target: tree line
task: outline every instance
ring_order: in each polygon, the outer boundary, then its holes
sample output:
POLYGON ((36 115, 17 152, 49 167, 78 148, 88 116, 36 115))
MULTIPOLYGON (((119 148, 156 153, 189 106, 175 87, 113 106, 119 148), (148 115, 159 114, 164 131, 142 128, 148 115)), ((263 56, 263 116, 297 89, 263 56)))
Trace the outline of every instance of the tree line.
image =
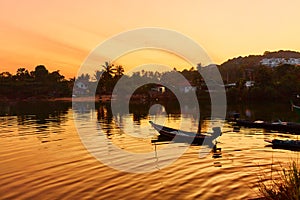
MULTIPOLYGON (((234 72, 239 71, 239 76, 237 76, 231 81, 237 83, 237 87, 229 88, 227 91, 227 97, 232 100, 250 100, 261 101, 268 100, 288 101, 294 98, 295 96, 300 94, 300 67, 296 65, 284 64, 273 68, 268 66, 261 65, 256 67, 250 68, 240 68, 234 72), (254 85, 251 87, 245 87, 245 83, 250 80, 254 82, 254 85)), ((226 80, 226 74, 223 74, 223 79, 226 80)))
MULTIPOLYGON (((252 65, 239 65, 239 66, 225 69, 221 66, 218 67, 222 77, 226 91, 227 96, 229 101, 261 101, 268 100, 288 101, 298 95, 300 95, 300 66, 287 64, 283 64, 276 67, 271 67, 263 65, 252 65), (251 81, 254 84, 249 87, 245 85, 247 81, 251 81), (228 86, 233 82, 236 86, 228 86), (231 74, 231 79, 228 79, 228 74, 231 74)), ((160 72, 142 71, 133 73, 131 76, 121 74, 113 76, 112 70, 114 67, 108 63, 106 63, 104 73, 112 75, 103 75, 103 79, 97 79, 99 82, 98 93, 104 92, 111 93, 117 81, 122 77, 123 77, 125 84, 120 88, 125 91, 127 87, 144 82, 158 81, 159 82, 167 81, 174 85, 178 85, 176 78, 174 81, 174 73, 179 73, 188 80, 191 85, 197 88, 197 93, 198 97, 205 96, 207 93, 207 86, 202 76, 200 75, 199 70, 204 70, 210 67, 202 67, 200 63, 196 68, 184 69, 181 71, 176 70, 176 68, 170 71, 164 72, 160 72)), ((141 93, 147 93, 153 85, 149 84, 141 87, 137 90, 141 93)))
POLYGON ((8 72, 4 72, 0 73, 0 98, 16 99, 37 98, 59 97, 71 96, 74 79, 66 80, 64 76, 60 74, 59 70, 51 72, 48 71, 44 65, 39 65, 35 67, 35 70, 30 72, 26 68, 21 68, 17 69, 16 73, 12 74, 8 72))
MULTIPOLYGON (((199 65, 197 69, 193 68, 178 71, 175 67, 173 70, 165 72, 141 71, 135 72, 130 75, 126 75, 123 65, 115 65, 106 61, 93 75, 87 74, 82 74, 76 78, 72 78, 68 80, 58 71, 49 72, 44 65, 37 66, 34 71, 29 72, 26 68, 20 68, 13 74, 5 72, 0 73, 0 97, 9 99, 65 97, 71 97, 73 92, 73 86, 78 82, 82 81, 86 83, 90 91, 95 91, 99 95, 111 95, 120 78, 122 78, 123 84, 118 89, 125 94, 135 85, 142 85, 136 92, 142 94, 148 93, 156 84, 147 84, 143 85, 143 82, 162 82, 166 81, 176 86, 178 82, 174 76, 175 74, 179 73, 188 80, 191 85, 197 88, 197 95, 200 97, 207 94, 207 88, 203 78, 198 71, 205 69, 199 65)), ((300 66, 284 64, 273 68, 261 65, 250 68, 241 66, 225 69, 218 66, 224 81, 225 86, 231 83, 235 83, 235 86, 226 88, 227 96, 229 100, 238 101, 253 100, 257 101, 274 99, 281 100, 291 99, 296 94, 300 94, 300 66), (246 87, 245 83, 250 80, 255 84, 251 87, 246 87), (234 74, 229 81, 228 80, 228 74, 234 74)), ((86 95, 95 95, 87 92, 86 95)))

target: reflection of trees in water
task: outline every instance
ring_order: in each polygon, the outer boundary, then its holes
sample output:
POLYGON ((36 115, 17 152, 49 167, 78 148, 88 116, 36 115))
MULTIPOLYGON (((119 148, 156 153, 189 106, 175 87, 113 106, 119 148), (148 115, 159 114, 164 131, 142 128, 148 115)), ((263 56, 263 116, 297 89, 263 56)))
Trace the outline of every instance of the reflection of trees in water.
POLYGON ((16 134, 20 136, 25 137, 31 135, 36 135, 37 137, 42 143, 51 141, 49 136, 53 133, 60 133, 65 132, 62 125, 64 123, 69 119, 67 115, 68 111, 71 107, 71 102, 36 101, 38 102, 22 102, 0 103, 0 116, 16 116, 17 130, 16 134))
POLYGON ((139 124, 141 119, 146 119, 148 115, 148 112, 150 108, 150 104, 130 104, 129 107, 129 113, 133 114, 133 121, 137 123, 138 124, 139 124))
MULTIPOLYGON (((72 108, 75 113, 79 114, 87 114, 91 112, 95 107, 94 102, 73 102, 72 108)), ((83 115, 81 115, 82 118, 83 115)))
MULTIPOLYGON (((132 115, 132 119, 135 124, 140 125, 141 121, 149 118, 149 115, 154 115, 159 114, 157 115, 165 114, 169 118, 176 121, 181 119, 182 115, 186 115, 192 118, 196 121, 198 121, 199 113, 196 113, 196 107, 190 107, 189 104, 183 104, 182 110, 178 101, 153 101, 155 102, 141 103, 129 103, 129 114, 132 115), (158 104, 161 106, 154 106, 158 104)), ((116 129, 118 125, 123 126, 123 118, 128 118, 124 108, 113 108, 118 113, 112 113, 111 104, 109 103, 104 103, 102 104, 96 105, 97 111, 97 118, 100 124, 102 129, 106 132, 107 136, 112 135, 112 130, 116 129), (113 120, 116 116, 118 124, 113 120)), ((210 113, 210 109, 206 109, 211 105, 208 103, 204 103, 200 104, 201 110, 201 119, 198 128, 198 132, 201 132, 201 128, 206 131, 209 128, 206 121, 204 120, 210 113)), ((197 132, 197 130, 194 131, 197 132)))
MULTIPOLYGON (((155 109, 154 109, 152 114, 160 113, 164 113, 169 117, 176 119, 179 119, 181 116, 181 114, 186 114, 191 115, 195 118, 198 116, 195 112, 196 109, 188 106, 182 105, 185 107, 182 109, 184 113, 181 113, 181 109, 178 101, 157 101, 159 102, 153 101, 155 102, 141 103, 133 103, 129 104, 129 114, 132 114, 133 118, 133 121, 138 123, 143 119, 147 119, 149 115, 149 110, 154 108, 151 106, 159 104, 161 106, 155 106, 155 109)), ((113 120, 113 115, 110 102, 105 104, 100 104, 97 106, 97 114, 98 120, 103 122, 107 124, 111 124, 113 120)), ((118 116, 122 121, 122 118, 125 114, 126 113, 124 108, 115 108, 116 109, 114 110, 118 112, 113 114, 118 116)), ((114 104, 117 105, 119 104, 114 104)))
POLYGON ((227 107, 228 113, 240 113, 240 118, 245 119, 252 120, 256 120, 271 121, 269 122, 280 120, 282 121, 299 122, 299 116, 294 112, 292 112, 290 102, 282 103, 274 101, 270 102, 266 103, 249 103, 251 102, 236 104, 228 104, 227 107))
POLYGON ((111 131, 113 128, 113 116, 111 108, 111 104, 109 103, 104 103, 106 104, 101 104, 98 106, 97 107, 97 118, 99 122, 102 126, 101 126, 102 128, 105 132, 108 138, 109 137, 111 136, 111 131))
MULTIPOLYGON (((149 109, 150 109, 152 105, 157 104, 156 102, 152 103, 148 103, 144 104, 144 103, 139 104, 137 103, 133 104, 129 104, 129 114, 133 114, 133 121, 138 122, 142 119, 146 119, 149 115, 149 109)), ((102 123, 111 124, 113 120, 113 113, 112 113, 111 104, 107 103, 105 104, 100 104, 97 109, 97 114, 98 120, 104 122, 102 123)), ((162 103, 162 106, 164 106, 167 113, 168 114, 180 113, 180 108, 179 110, 176 104, 164 103, 162 103)), ((114 109, 118 112, 114 114, 119 116, 120 121, 122 121, 122 118, 125 114, 124 108, 116 108, 114 109)))
POLYGON ((129 113, 132 114, 133 114, 133 120, 138 123, 140 123, 140 120, 143 119, 147 119, 149 115, 149 110, 153 108, 152 106, 158 104, 162 106, 155 106, 155 110, 153 110, 154 114, 159 113, 164 113, 167 115, 172 115, 172 117, 179 117, 181 112, 180 109, 179 103, 176 101, 161 101, 157 102, 155 101, 153 102, 152 102, 141 104, 134 103, 129 105, 129 113))
MULTIPOLYGON (((149 115, 149 111, 152 105, 159 104, 162 106, 156 108, 161 109, 164 107, 164 111, 166 114, 171 116, 175 118, 179 118, 181 113, 180 107, 178 102, 177 101, 173 101, 169 102, 167 101, 163 102, 138 103, 133 103, 129 104, 129 114, 133 114, 133 121, 138 122, 142 119, 146 119, 149 115)), ((103 122, 107 124, 111 124, 113 120, 113 115, 110 103, 106 103, 104 104, 100 104, 96 106, 97 108, 97 114, 98 120, 103 122)), ((124 108, 115 108, 116 113, 113 114, 118 115, 121 121, 123 119, 122 118, 125 114, 126 113, 124 108)), ((158 113, 163 111, 157 110, 154 111, 158 113)))
POLYGON ((106 122, 108 124, 112 123, 113 118, 112 109, 111 111, 111 106, 108 102, 107 104, 103 104, 99 105, 99 107, 97 109, 98 113, 97 111, 97 116, 98 120, 100 120, 106 122))
POLYGON ((41 102, 22 102, 4 103, 0 103, 0 116, 17 116, 19 125, 25 125, 29 123, 42 124, 46 125, 51 122, 59 126, 62 122, 66 121, 66 117, 64 117, 71 106, 71 102, 57 102, 43 101, 41 102))

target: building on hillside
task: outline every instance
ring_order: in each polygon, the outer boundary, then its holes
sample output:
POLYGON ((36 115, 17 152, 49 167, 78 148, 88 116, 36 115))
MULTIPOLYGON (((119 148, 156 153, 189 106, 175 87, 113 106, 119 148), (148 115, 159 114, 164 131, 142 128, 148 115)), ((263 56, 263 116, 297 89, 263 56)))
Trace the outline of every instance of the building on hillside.
POLYGON ((158 86, 150 89, 152 90, 150 91, 154 91, 160 93, 164 93, 166 90, 167 89, 163 86, 158 86))
POLYGON ((186 93, 184 94, 191 92, 196 92, 197 87, 196 89, 196 87, 186 83, 178 83, 177 86, 179 89, 179 91, 182 93, 186 93))
POLYGON ((265 58, 260 61, 261 65, 272 67, 276 67, 280 65, 286 64, 295 65, 300 65, 300 58, 291 58, 287 59, 283 58, 265 58))
POLYGON ((233 88, 237 86, 237 84, 235 83, 227 83, 229 84, 225 84, 224 86, 227 90, 229 88, 233 88))
POLYGON ((254 81, 246 81, 245 86, 248 88, 253 87, 255 83, 254 81))
POLYGON ((81 96, 88 95, 90 91, 89 90, 89 82, 84 80, 78 80, 80 81, 75 81, 75 84, 73 90, 73 95, 77 96, 81 96))

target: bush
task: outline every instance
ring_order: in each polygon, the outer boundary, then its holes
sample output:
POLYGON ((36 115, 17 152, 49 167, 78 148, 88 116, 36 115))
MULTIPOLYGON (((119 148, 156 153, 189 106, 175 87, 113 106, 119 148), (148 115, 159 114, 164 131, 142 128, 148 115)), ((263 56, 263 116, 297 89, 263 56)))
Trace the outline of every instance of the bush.
POLYGON ((281 168, 276 170, 272 169, 271 170, 272 175, 275 171, 275 176, 271 176, 271 178, 269 178, 264 174, 258 177, 259 179, 256 185, 261 196, 263 196, 263 199, 274 200, 299 200, 300 198, 300 170, 297 165, 295 161, 292 161, 287 169, 281 166, 281 168))

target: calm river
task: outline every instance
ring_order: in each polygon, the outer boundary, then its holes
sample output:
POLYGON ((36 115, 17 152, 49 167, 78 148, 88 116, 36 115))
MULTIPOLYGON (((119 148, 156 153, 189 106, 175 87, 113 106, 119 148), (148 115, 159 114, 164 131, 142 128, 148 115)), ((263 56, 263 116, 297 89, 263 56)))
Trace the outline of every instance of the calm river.
MULTIPOLYGON (((194 131, 198 128, 197 121, 187 108, 185 113, 180 113, 177 107, 167 103, 165 107, 152 110, 156 115, 148 114, 148 107, 144 105, 131 105, 129 109, 130 114, 119 113, 117 117, 121 123, 117 127, 108 104, 97 104, 94 110, 92 104, 77 102, 72 109, 72 102, 52 101, 50 102, 16 102, 0 104, 0 199, 231 199, 250 199, 257 196, 256 190, 253 186, 259 174, 270 171, 271 166, 275 167, 299 157, 297 152, 269 147, 263 139, 284 138, 298 138, 294 135, 272 132, 268 132, 261 129, 251 129, 241 128, 238 132, 233 130, 232 124, 226 121, 222 129, 223 134, 218 140, 218 146, 221 150, 221 154, 215 157, 208 148, 206 157, 199 157, 199 151, 205 151, 205 146, 187 146, 187 144, 170 144, 166 142, 155 141, 157 133, 147 122, 151 120, 176 128, 181 123, 181 128, 188 131, 194 131), (75 126, 75 122, 80 125, 81 134, 95 134, 91 126, 98 125, 104 134, 105 141, 127 152, 150 154, 149 164, 157 170, 141 173, 131 173, 114 169, 96 159, 84 146, 75 126), (162 165, 169 160, 168 156, 157 153, 160 149, 164 149, 168 144, 170 149, 170 155, 178 149, 187 148, 185 152, 174 162, 166 166, 162 165), (90 119, 94 120, 95 124, 89 123, 90 119), (80 116, 79 121, 73 116, 80 116)), ((228 112, 240 112, 243 118, 270 120, 279 120, 298 121, 297 116, 291 110, 288 104, 275 104, 228 106, 228 112)), ((208 125, 210 121, 206 118, 208 114, 201 108, 201 132, 210 131, 208 125)), ((123 165, 126 169, 131 165, 119 155, 112 153, 109 161, 114 164, 123 159, 123 165)), ((93 151, 101 155, 109 156, 110 149, 99 147, 95 143, 93 151)))

